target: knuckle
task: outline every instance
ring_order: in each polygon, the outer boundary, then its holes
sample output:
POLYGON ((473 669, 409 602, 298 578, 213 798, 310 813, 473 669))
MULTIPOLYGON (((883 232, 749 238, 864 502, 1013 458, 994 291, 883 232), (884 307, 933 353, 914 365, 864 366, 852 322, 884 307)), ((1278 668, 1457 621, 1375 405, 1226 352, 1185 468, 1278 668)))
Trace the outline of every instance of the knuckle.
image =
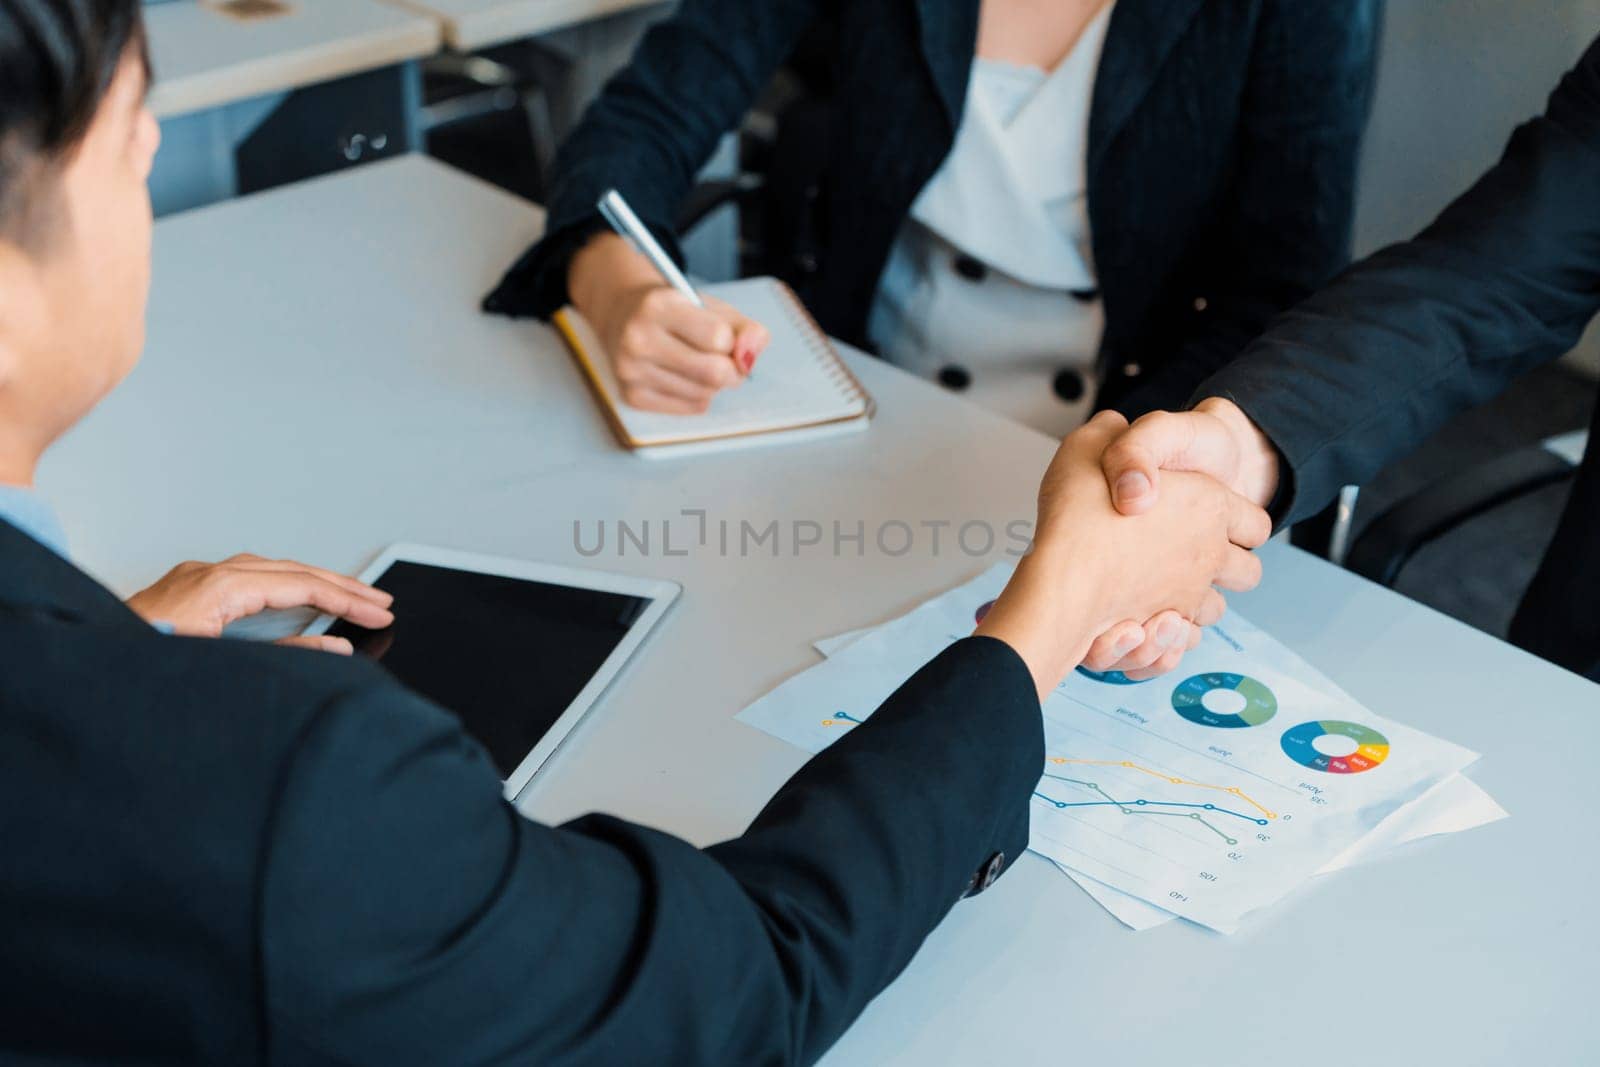
POLYGON ((640 383, 643 369, 640 361, 636 355, 628 354, 620 354, 615 364, 614 369, 619 385, 623 390, 625 395, 631 391, 636 391, 640 383))
POLYGON ((1166 411, 1153 411, 1142 416, 1133 423, 1131 429, 1139 434, 1158 435, 1169 429, 1175 416, 1171 413, 1166 411))
POLYGON ((1103 465, 1108 468, 1116 469, 1139 465, 1144 455, 1144 450, 1136 441, 1123 437, 1112 443, 1106 450, 1103 456, 1103 465))
POLYGON ((1090 423, 1101 429, 1119 430, 1124 429, 1129 425, 1126 418, 1114 410, 1106 409, 1097 413, 1091 418, 1090 423))
POLYGON ((630 323, 624 327, 619 338, 619 355, 632 356, 642 356, 649 346, 650 342, 650 331, 647 326, 637 320, 630 323))

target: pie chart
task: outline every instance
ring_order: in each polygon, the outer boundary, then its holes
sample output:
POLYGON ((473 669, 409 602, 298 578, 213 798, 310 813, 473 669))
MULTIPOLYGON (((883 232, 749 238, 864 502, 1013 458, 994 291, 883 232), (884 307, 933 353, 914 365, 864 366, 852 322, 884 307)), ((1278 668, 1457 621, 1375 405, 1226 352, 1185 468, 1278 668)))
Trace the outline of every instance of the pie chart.
POLYGON ((1075 668, 1079 674, 1094 681, 1112 685, 1133 685, 1140 684, 1151 679, 1136 680, 1127 677, 1123 672, 1115 671, 1097 672, 1082 666, 1075 668))
POLYGON ((1276 698, 1270 689, 1258 680, 1237 673, 1218 672, 1192 676, 1178 685, 1172 693, 1172 708, 1184 719, 1202 726, 1217 728, 1241 728, 1260 725, 1273 718, 1278 709, 1276 698), (1207 697, 1214 693, 1221 694, 1208 705, 1207 697))
POLYGON ((1386 737, 1377 731, 1359 724, 1345 721, 1325 720, 1301 723, 1282 734, 1281 745, 1286 755, 1297 763, 1308 768, 1332 774, 1354 774, 1374 769, 1385 760, 1389 752, 1389 743, 1386 737), (1318 749, 1316 742, 1322 737, 1335 737, 1345 739, 1345 749, 1352 743, 1356 747, 1346 755, 1332 756, 1318 749))

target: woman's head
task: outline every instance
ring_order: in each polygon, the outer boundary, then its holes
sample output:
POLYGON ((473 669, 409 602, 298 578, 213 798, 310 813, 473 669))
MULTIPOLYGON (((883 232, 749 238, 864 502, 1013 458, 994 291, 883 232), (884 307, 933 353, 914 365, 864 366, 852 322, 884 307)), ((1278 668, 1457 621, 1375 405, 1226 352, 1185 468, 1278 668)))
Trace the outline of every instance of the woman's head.
POLYGON ((148 75, 139 0, 0 0, 0 416, 0 449, 42 448, 79 418, 129 371, 142 347, 149 268, 151 213, 146 183, 160 134, 144 103, 148 75))

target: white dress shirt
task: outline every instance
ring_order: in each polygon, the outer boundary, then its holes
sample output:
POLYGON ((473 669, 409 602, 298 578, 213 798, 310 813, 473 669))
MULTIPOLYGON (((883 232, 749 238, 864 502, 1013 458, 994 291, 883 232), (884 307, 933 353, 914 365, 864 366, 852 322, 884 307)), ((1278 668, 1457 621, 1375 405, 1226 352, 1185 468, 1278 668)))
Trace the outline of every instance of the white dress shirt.
MULTIPOLYGON (((66 533, 53 509, 36 490, 12 485, 0 484, 0 521, 5 521, 70 563, 71 559, 66 533)), ((173 631, 172 624, 156 621, 151 624, 158 632, 170 635, 173 631)))
POLYGON ((54 511, 36 490, 0 483, 0 518, 63 558, 70 559, 66 534, 54 511))

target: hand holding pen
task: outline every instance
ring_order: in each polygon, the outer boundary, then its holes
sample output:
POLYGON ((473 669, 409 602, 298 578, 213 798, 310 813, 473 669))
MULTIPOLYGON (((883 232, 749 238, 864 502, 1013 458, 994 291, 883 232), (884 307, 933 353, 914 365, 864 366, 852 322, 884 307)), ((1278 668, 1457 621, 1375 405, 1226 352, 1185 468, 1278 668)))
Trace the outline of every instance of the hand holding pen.
POLYGON ((769 340, 767 330, 728 305, 697 292, 622 198, 613 191, 600 200, 600 211, 617 233, 597 236, 575 256, 567 280, 572 302, 597 331, 612 358, 625 403, 645 410, 689 414, 706 411, 717 392, 744 382, 769 340))

